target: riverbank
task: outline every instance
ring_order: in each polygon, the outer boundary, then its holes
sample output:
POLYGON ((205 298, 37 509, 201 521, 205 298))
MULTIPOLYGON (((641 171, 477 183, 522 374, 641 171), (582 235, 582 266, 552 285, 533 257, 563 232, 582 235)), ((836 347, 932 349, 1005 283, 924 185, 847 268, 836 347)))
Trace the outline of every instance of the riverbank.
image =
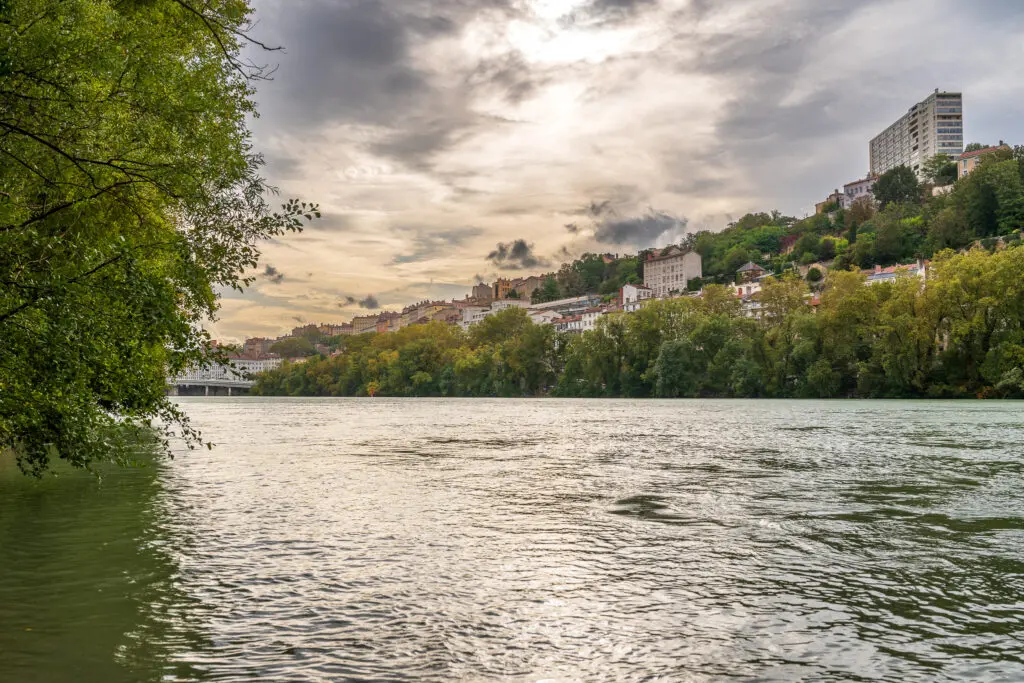
POLYGON ((593 331, 560 335, 549 325, 535 325, 517 308, 484 319, 466 331, 438 323, 408 327, 396 332, 347 338, 338 356, 285 365, 261 376, 253 392, 262 395, 325 396, 534 396, 548 393, 562 397, 883 398, 1023 398, 1024 390, 1024 248, 1018 246, 991 253, 979 249, 963 254, 944 252, 933 261, 926 282, 911 276, 871 285, 855 272, 831 272, 822 291, 813 297, 807 283, 798 279, 768 282, 759 295, 759 318, 747 318, 730 289, 706 286, 703 297, 652 301, 634 313, 603 316, 593 331))

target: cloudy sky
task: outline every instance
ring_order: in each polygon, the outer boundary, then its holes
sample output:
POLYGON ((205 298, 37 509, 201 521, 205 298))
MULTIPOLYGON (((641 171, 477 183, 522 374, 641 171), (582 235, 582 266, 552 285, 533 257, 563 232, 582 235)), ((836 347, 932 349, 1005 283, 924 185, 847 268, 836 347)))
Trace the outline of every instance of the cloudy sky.
POLYGON ((935 88, 964 91, 967 141, 1024 143, 1024 3, 1014 0, 396 0, 254 0, 259 23, 253 35, 287 49, 253 58, 279 65, 273 80, 259 86, 260 118, 253 125, 257 147, 267 156, 267 175, 283 194, 319 202, 325 218, 302 233, 265 246, 260 278, 245 295, 226 295, 221 318, 211 329, 223 339, 280 334, 300 322, 340 321, 379 307, 394 309, 425 298, 462 297, 476 279, 553 270, 572 255, 597 250, 623 253, 676 241, 688 230, 717 229, 748 211, 777 209, 801 217, 834 188, 867 173, 868 140, 935 88))

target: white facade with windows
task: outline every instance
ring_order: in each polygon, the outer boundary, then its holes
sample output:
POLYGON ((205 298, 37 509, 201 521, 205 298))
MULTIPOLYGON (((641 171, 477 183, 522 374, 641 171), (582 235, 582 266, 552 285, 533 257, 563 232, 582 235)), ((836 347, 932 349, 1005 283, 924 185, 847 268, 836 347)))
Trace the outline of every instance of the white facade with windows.
POLYGON ((251 379, 256 374, 281 367, 282 359, 278 357, 254 359, 231 358, 230 362, 234 367, 222 364, 214 364, 207 367, 193 367, 175 379, 175 383, 186 383, 190 381, 202 382, 207 381, 235 381, 251 379))
POLYGON ((672 246, 657 255, 651 254, 644 263, 644 285, 652 290, 654 296, 665 297, 674 292, 682 292, 686 290, 688 281, 694 278, 702 277, 702 260, 699 254, 691 250, 684 250, 676 246, 672 246))
POLYGON ((632 313, 640 309, 642 301, 653 298, 653 291, 648 287, 640 285, 626 284, 620 290, 620 304, 624 311, 632 313))
POLYGON ((923 165, 928 159, 938 154, 955 157, 963 153, 963 118, 962 93, 936 91, 924 100, 912 106, 907 113, 870 142, 869 148, 871 174, 879 175, 900 165, 908 166, 920 176, 923 165))

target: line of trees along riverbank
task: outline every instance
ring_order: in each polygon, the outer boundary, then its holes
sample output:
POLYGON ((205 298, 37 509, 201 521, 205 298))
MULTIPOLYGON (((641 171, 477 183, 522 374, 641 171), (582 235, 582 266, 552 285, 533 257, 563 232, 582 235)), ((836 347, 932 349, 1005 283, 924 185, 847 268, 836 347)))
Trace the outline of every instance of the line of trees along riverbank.
POLYGON ((410 327, 394 333, 347 338, 341 356, 287 365, 260 378, 254 392, 264 395, 323 396, 524 396, 543 395, 605 397, 1024 397, 1024 248, 1014 247, 992 253, 979 249, 964 253, 942 252, 932 264, 926 283, 913 277, 867 286, 860 272, 831 272, 815 309, 811 308, 808 287, 802 280, 786 279, 769 283, 761 294, 762 320, 744 318, 730 288, 708 286, 703 297, 656 301, 635 313, 603 316, 595 330, 578 335, 560 335, 550 326, 535 326, 519 308, 490 317, 466 331, 439 323, 410 327))

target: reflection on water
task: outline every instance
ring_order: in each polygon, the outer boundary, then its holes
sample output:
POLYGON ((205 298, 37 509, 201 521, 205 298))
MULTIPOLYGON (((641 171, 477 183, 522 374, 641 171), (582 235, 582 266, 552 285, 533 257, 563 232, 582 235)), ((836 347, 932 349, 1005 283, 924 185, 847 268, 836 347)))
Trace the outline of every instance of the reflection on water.
POLYGON ((1011 403, 692 401, 508 401, 211 399, 182 401, 196 423, 220 447, 142 470, 109 473, 101 482, 80 474, 35 484, 0 474, 0 681, 205 680, 710 680, 727 676, 764 680, 1024 680, 1024 522, 1020 502, 1024 406, 1011 403))

